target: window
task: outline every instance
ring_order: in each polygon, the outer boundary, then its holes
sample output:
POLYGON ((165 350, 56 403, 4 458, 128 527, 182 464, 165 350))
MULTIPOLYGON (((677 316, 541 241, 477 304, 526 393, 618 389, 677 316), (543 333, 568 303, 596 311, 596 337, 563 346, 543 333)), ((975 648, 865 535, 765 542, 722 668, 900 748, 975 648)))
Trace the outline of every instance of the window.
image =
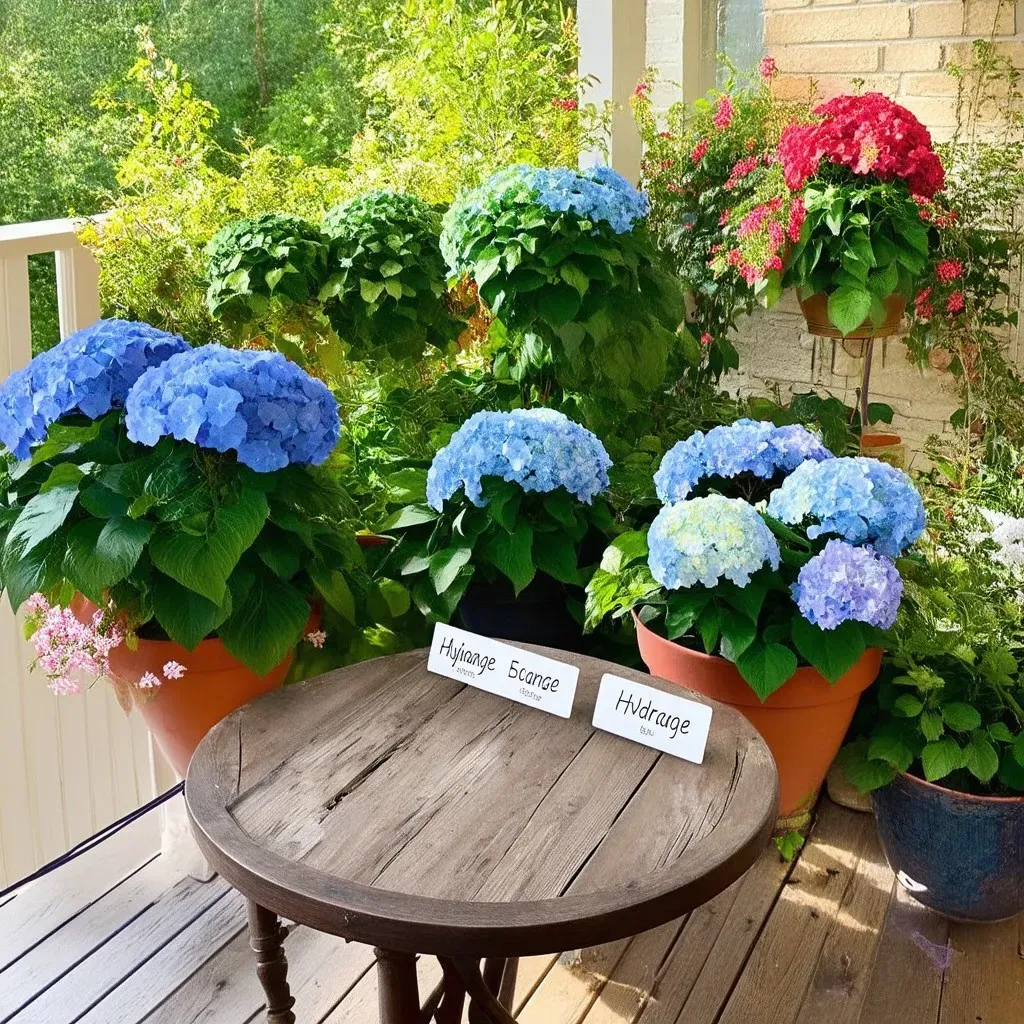
POLYGON ((701 91, 721 84, 728 72, 715 60, 718 53, 725 53, 740 71, 749 72, 754 70, 763 53, 764 0, 696 0, 700 3, 701 49, 701 91))

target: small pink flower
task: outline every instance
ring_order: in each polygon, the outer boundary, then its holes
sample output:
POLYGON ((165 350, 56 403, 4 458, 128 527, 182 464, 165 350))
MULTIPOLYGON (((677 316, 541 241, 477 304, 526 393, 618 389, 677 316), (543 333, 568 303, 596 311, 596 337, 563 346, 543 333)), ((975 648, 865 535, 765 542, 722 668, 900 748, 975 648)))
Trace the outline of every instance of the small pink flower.
POLYGON ((699 163, 707 153, 710 145, 708 139, 702 137, 691 151, 690 158, 693 163, 699 163))
POLYGON ((963 272, 963 266, 961 262, 956 260, 945 260, 937 263, 935 267, 936 274, 942 283, 948 283, 961 277, 963 272))
POLYGON ((946 313, 952 316, 962 312, 965 307, 965 298, 963 292, 957 290, 949 296, 946 303, 946 313))
POLYGON ((711 345, 714 340, 712 336, 709 332, 703 332, 700 337, 700 344, 703 346, 707 346, 711 345))
POLYGON ((138 684, 141 689, 149 689, 161 687, 161 681, 158 676, 151 672, 145 672, 140 680, 138 684))
POLYGON ((163 675, 169 680, 176 680, 182 678, 187 671, 186 667, 176 661, 172 660, 164 664, 163 669, 163 675))
POLYGON ((641 80, 634 89, 633 96, 642 100, 647 99, 651 89, 650 85, 648 82, 641 80))
POLYGON ((713 123, 716 128, 720 130, 726 129, 731 125, 735 110, 731 97, 724 95, 719 98, 717 109, 713 119, 713 123))
POLYGON ((574 98, 556 98, 552 99, 552 105, 556 108, 567 112, 571 112, 578 109, 578 101, 574 98))
POLYGON ((759 63, 759 73, 762 78, 769 81, 777 72, 777 65, 775 59, 770 56, 764 56, 759 63))
POLYGON ((319 649, 323 648, 327 638, 327 633, 322 630, 308 632, 305 636, 305 640, 315 648, 319 649))
POLYGON ((44 613, 49 611, 50 606, 47 600, 41 593, 37 592, 30 596, 25 603, 26 610, 30 613, 44 613))

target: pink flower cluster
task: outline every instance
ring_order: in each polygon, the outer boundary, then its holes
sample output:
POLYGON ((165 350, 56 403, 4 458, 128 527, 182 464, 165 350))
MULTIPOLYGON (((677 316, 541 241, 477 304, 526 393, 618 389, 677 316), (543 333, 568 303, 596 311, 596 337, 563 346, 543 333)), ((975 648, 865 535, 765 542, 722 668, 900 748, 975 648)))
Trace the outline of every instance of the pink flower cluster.
POLYGON ((724 130, 730 127, 735 113, 735 108, 732 100, 729 95, 722 95, 719 99, 716 112, 713 118, 714 127, 720 130, 724 130))
POLYGON ((315 630, 305 634, 304 639, 316 649, 322 649, 327 640, 327 633, 322 630, 315 630))
POLYGON ((807 179, 815 175, 822 159, 847 167, 856 175, 873 175, 881 180, 902 179, 913 193, 929 199, 944 185, 944 169, 925 126, 908 110, 877 92, 861 95, 842 95, 818 107, 814 112, 823 119, 815 124, 792 125, 784 132, 778 148, 788 186, 794 191, 802 188, 807 179))
POLYGON ((775 59, 770 56, 764 56, 759 63, 759 73, 762 78, 767 81, 774 77, 777 72, 777 65, 775 59))
POLYGON ((756 169, 760 165, 760 160, 759 156, 755 155, 746 158, 742 158, 735 163, 730 172, 730 176, 723 185, 723 189, 730 190, 735 188, 742 179, 746 177, 756 169))
POLYGON ((708 152, 710 144, 708 138, 701 138, 691 151, 690 158, 693 163, 699 163, 708 152))
POLYGON ((36 592, 26 603, 30 636, 36 655, 34 665, 48 677, 50 689, 57 695, 75 694, 81 689, 74 675, 84 673, 97 677, 109 674, 109 653, 123 642, 125 634, 119 623, 103 610, 97 610, 88 624, 80 621, 70 608, 50 604, 42 594, 36 592))
POLYGON ((961 262, 956 260, 944 260, 938 262, 935 266, 935 271, 938 278, 943 284, 948 283, 961 277, 963 272, 963 266, 961 262))

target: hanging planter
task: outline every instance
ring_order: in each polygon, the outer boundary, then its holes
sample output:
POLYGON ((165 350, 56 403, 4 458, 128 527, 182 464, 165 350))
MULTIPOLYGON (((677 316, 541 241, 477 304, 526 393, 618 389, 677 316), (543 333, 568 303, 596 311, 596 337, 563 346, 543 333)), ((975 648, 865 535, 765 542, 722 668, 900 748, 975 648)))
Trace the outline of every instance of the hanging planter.
POLYGON ((863 340, 893 336, 900 333, 900 326, 907 304, 906 298, 899 294, 891 294, 882 301, 884 316, 876 323, 868 316, 860 325, 845 333, 835 326, 829 316, 828 307, 828 296, 823 293, 818 293, 805 298, 800 298, 799 302, 806 321, 808 332, 817 336, 834 339, 863 340))

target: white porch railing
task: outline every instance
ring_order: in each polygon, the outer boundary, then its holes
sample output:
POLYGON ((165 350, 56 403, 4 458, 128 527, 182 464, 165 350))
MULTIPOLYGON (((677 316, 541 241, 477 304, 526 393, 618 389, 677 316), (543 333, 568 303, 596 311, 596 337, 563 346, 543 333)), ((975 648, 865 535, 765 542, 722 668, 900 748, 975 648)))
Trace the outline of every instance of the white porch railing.
MULTIPOLYGON (((152 757, 148 735, 138 716, 126 717, 119 707, 110 687, 101 681, 79 697, 53 697, 42 678, 29 672, 30 650, 4 596, 0 610, 0 887, 25 875, 115 819, 139 806, 170 781, 166 767, 152 757)), ((98 268, 90 252, 76 240, 74 220, 55 220, 0 227, 0 380, 32 358, 28 256, 54 252, 61 338, 99 319, 98 268)), ((148 838, 154 853, 161 847, 157 816, 146 816, 153 819, 148 838)))

